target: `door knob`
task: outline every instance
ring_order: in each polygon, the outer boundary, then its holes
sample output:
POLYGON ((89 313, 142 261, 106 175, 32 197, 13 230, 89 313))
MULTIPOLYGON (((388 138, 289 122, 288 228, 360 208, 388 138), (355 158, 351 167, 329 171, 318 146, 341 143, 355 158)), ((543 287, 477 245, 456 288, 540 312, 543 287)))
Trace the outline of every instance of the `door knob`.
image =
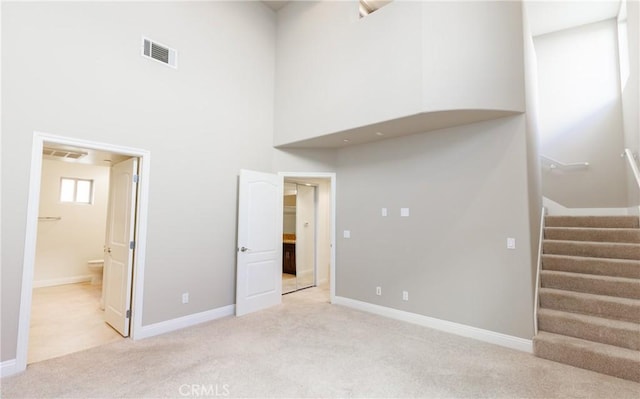
POLYGON ((249 248, 243 246, 243 247, 240 248, 240 251, 243 252, 249 251, 249 248))

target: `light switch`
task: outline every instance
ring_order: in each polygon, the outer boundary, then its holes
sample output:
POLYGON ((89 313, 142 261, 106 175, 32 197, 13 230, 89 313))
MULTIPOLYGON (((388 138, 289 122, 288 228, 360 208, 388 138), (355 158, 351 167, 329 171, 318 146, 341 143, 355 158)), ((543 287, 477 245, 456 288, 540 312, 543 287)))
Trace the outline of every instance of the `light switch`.
POLYGON ((382 208, 381 211, 381 216, 386 217, 388 214, 387 208, 382 208))
POLYGON ((507 248, 510 249, 515 249, 516 247, 516 242, 515 238, 507 238, 507 248))
POLYGON ((347 239, 350 238, 351 234, 350 236, 350 231, 348 230, 344 230, 343 233, 343 237, 347 239))
POLYGON ((409 208, 401 208, 400 216, 403 217, 409 217, 409 208))

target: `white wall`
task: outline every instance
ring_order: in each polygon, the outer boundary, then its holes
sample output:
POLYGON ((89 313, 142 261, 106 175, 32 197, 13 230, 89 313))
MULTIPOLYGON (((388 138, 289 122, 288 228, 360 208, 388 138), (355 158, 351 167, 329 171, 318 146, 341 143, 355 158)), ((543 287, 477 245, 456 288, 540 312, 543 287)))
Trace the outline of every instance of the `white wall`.
POLYGON ((566 163, 589 162, 590 166, 585 170, 572 171, 544 170, 542 177, 543 195, 569 208, 602 208, 627 206, 626 172, 624 162, 620 157, 624 147, 617 47, 617 30, 615 18, 610 20, 535 37, 534 41, 538 64, 539 100, 539 124, 542 154, 566 163))
POLYGON ((364 18, 358 18, 358 1, 291 2, 278 13, 276 85, 275 145, 282 145, 376 123, 427 112, 450 110, 478 109, 524 111, 521 6, 520 2, 431 2, 395 1, 364 18))
POLYGON ((358 18, 358 1, 334 1, 324 2, 291 2, 278 13, 277 43, 275 143, 282 144, 412 114, 419 113, 421 106, 421 19, 419 2, 393 2, 365 18, 358 18))
POLYGON ((275 14, 261 2, 229 2, 146 2, 128 3, 62 2, 42 3, 2 2, 2 291, 2 360, 15 359, 32 136, 35 130, 71 137, 150 150, 151 163, 146 264, 143 306, 143 326, 234 304, 235 296, 237 178, 239 169, 272 170, 274 68, 275 64, 275 14), (173 69, 140 56, 142 34, 179 50, 178 69, 173 69), (181 304, 181 293, 190 292, 190 304, 181 304))
POLYGON ((93 259, 102 259, 106 225, 110 167, 79 164, 44 159, 42 169, 39 217, 62 217, 57 221, 39 221, 38 226, 37 244, 34 271, 34 286, 50 285, 57 281, 90 276, 86 261, 93 259), (93 204, 83 204, 63 203, 59 202, 60 182, 61 177, 88 179, 93 180, 94 190, 93 204))
POLYGON ((337 243, 336 295, 528 339, 533 335, 532 258, 528 206, 526 123, 524 116, 516 116, 341 149, 338 153, 337 190, 337 243), (516 237, 517 250, 506 250, 506 237, 516 237), (410 218, 398 216, 402 207, 409 207, 410 218), (402 290, 409 291, 409 302, 402 301, 402 290), (383 296, 375 296, 375 286, 382 286, 383 296), (351 231, 351 239, 343 238, 343 230, 351 231), (387 207, 389 216, 381 217, 382 207, 387 207))
POLYGON ((421 33, 422 37, 422 112, 442 110, 469 109, 490 109, 524 111, 524 77, 521 3, 517 1, 427 1, 418 3, 422 5, 421 33))

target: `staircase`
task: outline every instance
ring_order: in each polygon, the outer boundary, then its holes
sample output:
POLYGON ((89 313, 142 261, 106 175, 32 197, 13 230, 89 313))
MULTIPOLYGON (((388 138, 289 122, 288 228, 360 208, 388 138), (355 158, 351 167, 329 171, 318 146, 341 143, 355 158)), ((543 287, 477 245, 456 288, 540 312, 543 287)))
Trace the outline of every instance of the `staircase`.
POLYGON ((546 216, 545 223, 539 295, 538 326, 539 330, 533 341, 535 356, 633 381, 640 382, 640 229, 638 217, 627 216, 574 217, 570 216, 546 216))

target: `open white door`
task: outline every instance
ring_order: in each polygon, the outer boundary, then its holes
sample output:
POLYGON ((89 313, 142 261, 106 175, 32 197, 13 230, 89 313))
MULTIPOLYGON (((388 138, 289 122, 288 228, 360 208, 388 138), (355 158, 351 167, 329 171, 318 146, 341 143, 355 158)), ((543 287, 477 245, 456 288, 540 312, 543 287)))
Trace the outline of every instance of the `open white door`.
POLYGON ((266 308, 281 303, 282 253, 282 232, 283 214, 282 210, 283 192, 283 178, 276 175, 245 170, 240 170, 239 189, 238 232, 236 302, 236 315, 239 316, 266 308))
POLYGON ((105 277, 104 281, 105 309, 105 321, 125 337, 129 336, 134 242, 134 229, 135 217, 137 176, 138 161, 136 157, 111 166, 109 201, 105 250, 105 277))

